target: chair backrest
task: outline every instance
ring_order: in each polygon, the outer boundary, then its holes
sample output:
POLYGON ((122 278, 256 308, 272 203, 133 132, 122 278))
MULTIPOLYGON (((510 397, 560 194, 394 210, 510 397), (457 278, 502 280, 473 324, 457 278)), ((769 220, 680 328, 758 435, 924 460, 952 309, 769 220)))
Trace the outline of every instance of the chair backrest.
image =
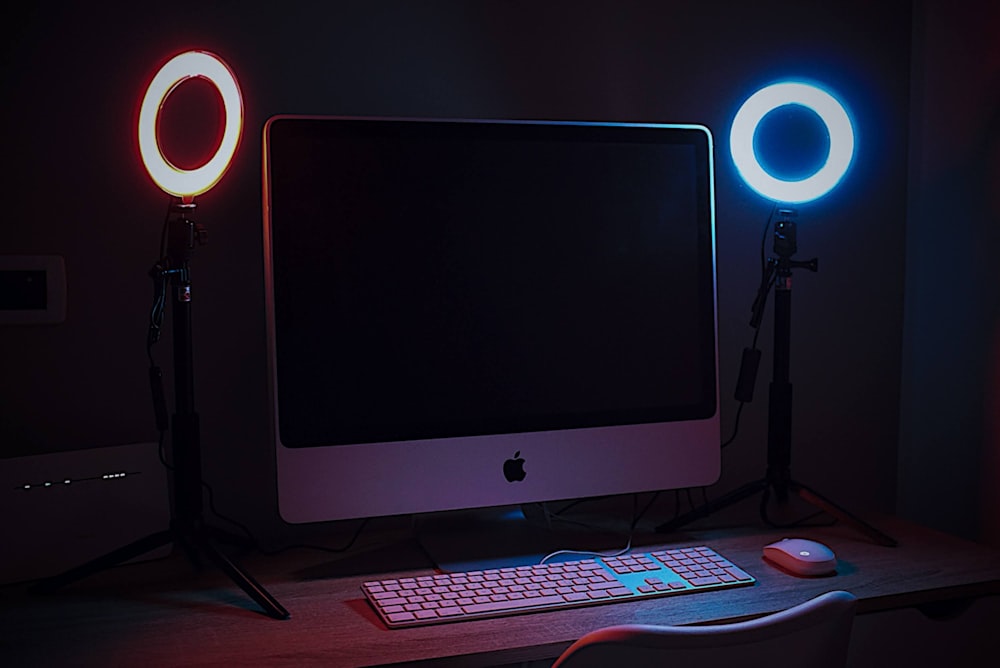
POLYGON ((753 667, 804 666, 808 668, 844 668, 857 601, 852 594, 842 591, 832 591, 785 610, 743 622, 698 626, 623 625, 602 628, 586 634, 567 649, 554 664, 552 668, 640 668, 648 666, 685 666, 739 668, 753 667))

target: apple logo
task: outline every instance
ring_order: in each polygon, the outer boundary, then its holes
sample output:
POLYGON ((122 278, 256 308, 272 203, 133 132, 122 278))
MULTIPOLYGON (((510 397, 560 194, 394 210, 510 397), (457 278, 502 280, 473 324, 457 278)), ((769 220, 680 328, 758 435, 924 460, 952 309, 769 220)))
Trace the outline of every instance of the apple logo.
POLYGON ((520 451, 516 451, 512 458, 505 460, 503 467, 503 472, 505 477, 508 482, 516 482, 524 480, 526 476, 524 468, 525 459, 520 456, 520 451))

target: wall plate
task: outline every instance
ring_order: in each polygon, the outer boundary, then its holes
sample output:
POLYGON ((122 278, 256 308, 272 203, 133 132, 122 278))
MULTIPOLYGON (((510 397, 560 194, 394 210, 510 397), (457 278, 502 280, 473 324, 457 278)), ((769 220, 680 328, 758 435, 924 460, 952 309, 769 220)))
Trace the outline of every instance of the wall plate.
POLYGON ((66 319, 66 287, 65 264, 63 257, 58 255, 0 255, 0 324, 30 325, 43 324, 58 324, 66 319))

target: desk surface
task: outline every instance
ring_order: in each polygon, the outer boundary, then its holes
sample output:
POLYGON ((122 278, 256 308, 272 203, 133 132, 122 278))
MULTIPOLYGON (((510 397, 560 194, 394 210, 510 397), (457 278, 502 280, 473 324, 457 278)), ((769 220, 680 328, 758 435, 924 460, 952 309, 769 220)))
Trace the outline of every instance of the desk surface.
POLYGON ((1000 552, 887 517, 877 525, 900 541, 896 549, 877 546, 843 526, 801 529, 795 533, 830 544, 840 558, 836 576, 804 580, 782 573, 761 560, 761 546, 785 535, 780 530, 738 529, 694 531, 661 537, 671 545, 706 544, 716 549, 759 579, 753 587, 410 629, 388 630, 380 623, 361 595, 359 584, 370 576, 332 576, 330 555, 297 549, 277 557, 249 556, 239 561, 291 614, 289 621, 267 619, 225 576, 212 568, 196 572, 182 555, 147 563, 120 567, 92 576, 55 594, 34 596, 21 585, 0 589, 0 664, 9 665, 129 665, 133 666, 278 665, 350 666, 415 662, 465 666, 505 664, 553 658, 585 632, 608 625, 626 623, 693 623, 747 618, 789 607, 831 589, 845 589, 859 597, 859 614, 912 606, 944 606, 977 596, 1000 593, 1000 552))

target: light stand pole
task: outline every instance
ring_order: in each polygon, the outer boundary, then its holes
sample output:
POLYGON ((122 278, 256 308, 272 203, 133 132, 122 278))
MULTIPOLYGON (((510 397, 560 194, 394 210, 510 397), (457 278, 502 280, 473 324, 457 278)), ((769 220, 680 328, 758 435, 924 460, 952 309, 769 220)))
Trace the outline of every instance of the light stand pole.
MULTIPOLYGON (((774 237, 774 250, 776 257, 768 260, 768 272, 760 288, 765 291, 773 273, 775 287, 773 372, 769 394, 767 470, 764 478, 746 484, 713 501, 658 526, 656 531, 668 533, 761 492, 760 517, 766 524, 774 526, 767 514, 767 506, 772 490, 779 505, 786 504, 791 492, 880 544, 886 546, 896 546, 895 540, 792 477, 790 468, 792 424, 792 385, 789 379, 790 361, 792 271, 801 268, 817 272, 818 260, 798 261, 792 259, 797 249, 797 232, 794 220, 786 219, 776 223, 774 237)), ((758 325, 765 299, 759 296, 755 303, 752 325, 758 325)))
POLYGON ((190 260, 195 246, 204 243, 206 236, 205 229, 187 217, 187 211, 194 209, 194 204, 181 204, 174 207, 179 216, 168 224, 166 257, 149 272, 155 281, 169 281, 175 290, 172 308, 173 324, 172 332, 174 376, 175 410, 171 423, 175 505, 175 523, 182 529, 181 533, 194 533, 200 523, 202 510, 200 426, 199 417, 195 410, 194 394, 190 260))
POLYGON ((158 266, 164 280, 168 275, 175 290, 172 310, 175 411, 172 421, 172 443, 174 478, 174 515, 170 533, 195 564, 199 564, 198 555, 204 554, 273 618, 284 619, 290 615, 260 584, 216 548, 203 521, 202 470, 199 415, 195 412, 192 337, 190 260, 195 247, 204 243, 207 237, 204 228, 186 215, 196 205, 182 202, 175 208, 179 215, 168 225, 166 267, 158 266))
MULTIPOLYGON (((173 509, 170 527, 122 547, 66 572, 38 583, 36 591, 49 592, 172 543, 182 548, 195 566, 201 567, 201 557, 205 556, 256 602, 269 617, 286 620, 290 614, 259 583, 215 547, 203 517, 202 474, 199 416, 195 410, 191 306, 192 299, 190 261, 194 248, 206 240, 205 229, 187 216, 195 204, 182 202, 173 207, 174 216, 167 222, 165 255, 149 272, 156 285, 156 295, 162 295, 168 282, 174 289, 172 333, 175 407, 171 428, 171 442, 173 483, 171 488, 173 509)), ((161 430, 166 427, 166 411, 159 367, 149 369, 158 425, 161 430)), ((150 329, 150 344, 158 338, 159 323, 155 314, 150 329)))

